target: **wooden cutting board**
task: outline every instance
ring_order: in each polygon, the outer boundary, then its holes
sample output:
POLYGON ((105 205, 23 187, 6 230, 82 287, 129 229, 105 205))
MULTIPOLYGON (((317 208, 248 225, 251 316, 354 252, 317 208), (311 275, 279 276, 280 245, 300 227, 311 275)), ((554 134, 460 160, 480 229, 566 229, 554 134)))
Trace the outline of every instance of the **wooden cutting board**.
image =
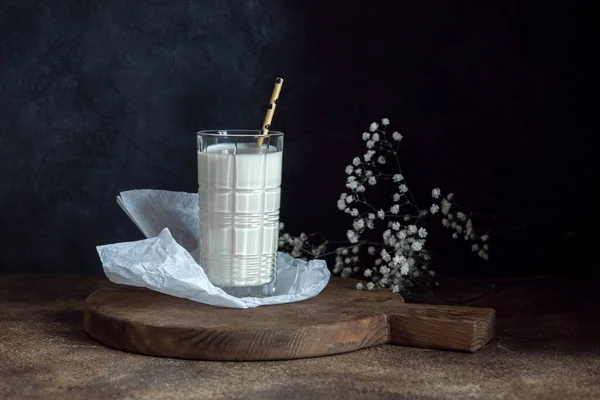
POLYGON ((355 286, 357 281, 332 277, 327 287, 316 297, 302 302, 246 309, 235 309, 210 306, 140 288, 121 286, 97 290, 86 299, 84 315, 84 329, 91 337, 109 346, 126 351, 158 356, 208 360, 283 360, 336 354, 384 344, 391 344, 471 352, 477 351, 492 338, 496 311, 485 308, 406 304, 401 296, 387 291, 356 291, 355 286))

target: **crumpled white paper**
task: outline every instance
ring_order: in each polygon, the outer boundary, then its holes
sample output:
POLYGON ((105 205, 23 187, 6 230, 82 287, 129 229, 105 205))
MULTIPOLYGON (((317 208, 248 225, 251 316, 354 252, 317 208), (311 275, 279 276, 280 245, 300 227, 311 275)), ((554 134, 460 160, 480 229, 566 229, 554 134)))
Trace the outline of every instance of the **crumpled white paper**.
POLYGON ((239 308, 245 308, 301 301, 316 296, 328 283, 330 275, 324 260, 305 261, 300 259, 295 259, 284 253, 278 253, 276 272, 277 278, 274 296, 261 298, 249 297, 237 298, 226 293, 221 289, 213 285, 197 262, 199 226, 198 194, 144 189, 123 192, 117 197, 117 202, 148 239, 138 241, 112 244, 97 247, 105 274, 114 283, 148 288, 166 294, 216 306, 239 308))

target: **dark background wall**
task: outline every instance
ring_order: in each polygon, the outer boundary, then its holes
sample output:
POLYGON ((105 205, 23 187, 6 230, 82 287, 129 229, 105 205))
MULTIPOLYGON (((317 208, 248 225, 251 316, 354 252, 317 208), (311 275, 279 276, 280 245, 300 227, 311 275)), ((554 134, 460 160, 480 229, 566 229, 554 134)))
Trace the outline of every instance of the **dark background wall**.
POLYGON ((481 2, 465 2, 331 1, 44 1, 4 0, 0 5, 0 271, 101 271, 95 245, 142 238, 114 201, 120 191, 136 188, 157 188, 192 192, 196 190, 195 131, 213 128, 256 128, 261 124, 274 77, 283 76, 285 83, 273 128, 287 133, 282 218, 293 232, 318 229, 333 238, 343 236, 349 220, 334 207, 344 183, 343 167, 363 151, 360 136, 370 122, 387 116, 405 136, 403 163, 417 197, 426 200, 433 185, 455 192, 467 207, 497 214, 499 223, 509 227, 527 223, 527 228, 507 236, 497 243, 494 265, 470 269, 490 274, 526 274, 544 271, 588 268, 580 259, 588 236, 583 235, 592 203, 592 146, 585 144, 590 128, 583 122, 592 109, 582 101, 582 91, 588 84, 583 68, 587 33, 578 4, 571 2, 559 6, 546 3, 504 2, 497 6, 481 2))

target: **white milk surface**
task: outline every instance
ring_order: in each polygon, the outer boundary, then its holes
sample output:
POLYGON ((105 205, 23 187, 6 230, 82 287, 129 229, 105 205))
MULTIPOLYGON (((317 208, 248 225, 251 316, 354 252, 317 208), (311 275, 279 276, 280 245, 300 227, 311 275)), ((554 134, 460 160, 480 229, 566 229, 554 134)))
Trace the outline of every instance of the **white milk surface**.
POLYGON ((199 191, 201 264, 213 284, 224 287, 260 286, 273 281, 278 243, 278 230, 282 160, 282 152, 271 147, 269 153, 265 153, 266 147, 259 148, 253 144, 218 144, 207 147, 207 152, 198 152, 198 173, 199 191))

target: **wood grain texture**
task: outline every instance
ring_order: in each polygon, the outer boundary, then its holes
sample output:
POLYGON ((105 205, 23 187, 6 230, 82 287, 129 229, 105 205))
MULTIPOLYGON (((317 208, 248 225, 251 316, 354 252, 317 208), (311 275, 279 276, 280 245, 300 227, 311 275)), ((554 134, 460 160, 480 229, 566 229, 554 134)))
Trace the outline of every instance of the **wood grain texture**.
POLYGON ((213 360, 271 360, 292 359, 337 354, 388 343, 413 346, 473 352, 485 345, 492 337, 495 314, 494 310, 466 307, 432 306, 406 304, 400 295, 384 291, 379 292, 355 291, 355 280, 333 278, 320 296, 302 302, 249 309, 235 309, 210 306, 144 289, 120 286, 98 290, 87 298, 84 311, 84 329, 89 335, 108 346, 137 353, 178 358, 213 360))

